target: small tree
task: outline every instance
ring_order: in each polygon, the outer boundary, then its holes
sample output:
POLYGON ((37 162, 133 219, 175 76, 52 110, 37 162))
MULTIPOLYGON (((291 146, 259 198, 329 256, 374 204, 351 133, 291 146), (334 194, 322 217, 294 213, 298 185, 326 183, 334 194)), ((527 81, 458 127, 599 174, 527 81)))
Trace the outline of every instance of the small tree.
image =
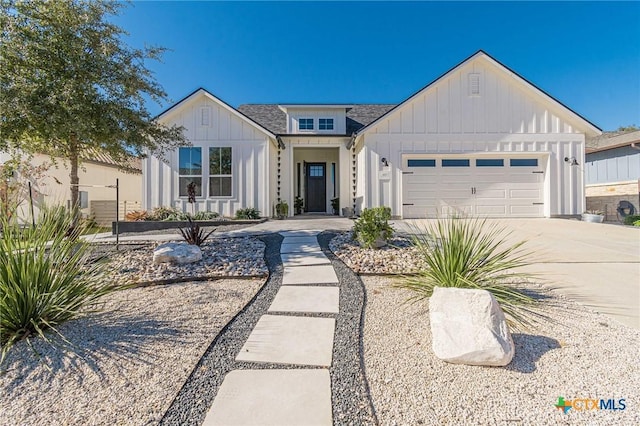
POLYGON ((105 0, 11 1, 1 0, 0 5, 0 22, 3 40, 0 44, 0 107, 3 116, 0 122, 0 150, 12 147, 31 153, 38 152, 65 159, 70 169, 72 206, 79 204, 78 171, 83 157, 89 157, 96 152, 106 153, 124 167, 132 155, 143 156, 148 150, 161 155, 167 150, 186 143, 180 126, 167 127, 154 120, 146 107, 147 98, 159 103, 167 100, 165 92, 155 80, 151 71, 145 67, 145 59, 159 60, 164 49, 156 47, 135 49, 125 44, 121 37, 127 33, 107 20, 108 15, 117 15, 122 4, 105 0))
POLYGON ((0 216, 11 220, 16 214, 18 207, 27 200, 30 196, 37 197, 39 193, 39 189, 45 185, 43 181, 47 172, 53 164, 49 162, 44 162, 38 165, 32 164, 31 157, 25 158, 16 152, 12 152, 10 158, 0 165, 0 216), (31 182, 33 194, 29 194, 29 182, 31 182))

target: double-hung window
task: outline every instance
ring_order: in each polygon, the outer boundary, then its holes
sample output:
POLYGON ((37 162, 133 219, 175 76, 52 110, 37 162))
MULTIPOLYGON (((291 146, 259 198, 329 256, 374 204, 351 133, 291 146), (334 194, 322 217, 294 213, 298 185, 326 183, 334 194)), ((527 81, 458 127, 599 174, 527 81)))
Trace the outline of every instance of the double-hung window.
POLYGON ((209 196, 214 197, 227 197, 232 195, 232 151, 231 147, 213 147, 209 149, 209 196))
POLYGON ((188 197, 188 187, 191 183, 195 183, 195 196, 202 196, 202 148, 198 147, 181 147, 179 150, 179 196, 184 197, 188 197))
POLYGON ((299 121, 299 130, 313 130, 314 128, 313 118, 300 118, 299 121))
POLYGON ((319 124, 318 126, 319 130, 333 130, 334 128, 334 119, 332 118, 320 118, 319 120, 319 124))

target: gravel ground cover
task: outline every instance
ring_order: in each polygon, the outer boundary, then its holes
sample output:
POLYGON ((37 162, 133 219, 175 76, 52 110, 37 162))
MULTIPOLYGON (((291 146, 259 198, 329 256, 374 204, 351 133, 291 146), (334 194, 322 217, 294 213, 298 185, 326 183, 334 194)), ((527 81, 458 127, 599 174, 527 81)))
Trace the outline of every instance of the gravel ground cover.
MULTIPOLYGON (((235 224, 229 219, 230 224, 219 225, 214 227, 200 227, 207 233, 213 230, 215 235, 224 232, 226 232, 243 229, 256 225, 254 224, 235 224)), ((180 231, 176 228, 168 229, 154 230, 138 232, 130 232, 120 233, 120 236, 154 235, 175 234, 177 240, 181 239, 180 231)))
POLYGON ((9 354, 2 367, 7 370, 0 376, 0 425, 141 425, 158 423, 209 344, 234 315, 254 296, 265 280, 261 279, 222 279, 213 281, 155 286, 125 290, 105 297, 104 312, 90 314, 61 326, 60 330, 69 342, 65 350, 38 340, 32 340, 35 353, 24 340, 19 342, 9 354))
POLYGON ((412 246, 411 241, 408 237, 402 236, 397 234, 389 241, 388 245, 379 249, 367 249, 361 248, 357 242, 352 239, 351 232, 339 233, 329 244, 330 249, 347 265, 355 272, 361 274, 386 274, 413 273, 418 271, 423 265, 422 258, 416 248, 412 246))
POLYGON ((513 362, 505 368, 452 365, 439 360, 431 353, 431 334, 426 303, 406 304, 410 292, 390 287, 391 278, 373 276, 362 278, 365 284, 367 300, 364 325, 364 355, 366 372, 377 417, 382 425, 502 424, 549 425, 555 424, 640 425, 640 370, 638 366, 640 351, 640 332, 622 325, 609 318, 591 311, 548 290, 535 288, 548 298, 549 307, 546 314, 555 320, 530 333, 513 334, 516 352, 513 362), (584 399, 626 399, 626 410, 601 410, 580 411, 572 408, 566 415, 553 406, 561 395, 565 400, 584 399))
POLYGON ((253 237, 240 237, 236 238, 211 238, 201 246, 203 257, 202 261, 182 265, 165 263, 153 264, 153 250, 162 243, 129 243, 123 246, 124 250, 116 252, 112 244, 102 249, 101 254, 108 254, 113 273, 114 279, 121 283, 140 283, 155 282, 161 280, 187 280, 191 278, 208 278, 236 276, 266 276, 268 271, 263 254, 265 246, 263 242, 253 237))
MULTIPOLYGON (((214 400, 218 389, 227 373, 237 369, 313 368, 313 367, 260 363, 236 362, 235 358, 261 316, 266 313, 282 282, 283 269, 279 252, 282 238, 278 233, 261 237, 266 244, 265 256, 270 272, 270 277, 252 302, 228 324, 209 347, 162 420, 161 425, 201 425, 214 400)), ((336 329, 333 353, 333 363, 330 369, 332 388, 334 425, 364 425, 377 424, 368 396, 367 386, 362 367, 360 337, 361 318, 364 301, 364 289, 358 277, 354 274, 328 250, 328 240, 334 235, 328 233, 320 235, 319 242, 325 253, 330 258, 340 280, 340 313, 336 315, 310 315, 336 318, 336 329)))

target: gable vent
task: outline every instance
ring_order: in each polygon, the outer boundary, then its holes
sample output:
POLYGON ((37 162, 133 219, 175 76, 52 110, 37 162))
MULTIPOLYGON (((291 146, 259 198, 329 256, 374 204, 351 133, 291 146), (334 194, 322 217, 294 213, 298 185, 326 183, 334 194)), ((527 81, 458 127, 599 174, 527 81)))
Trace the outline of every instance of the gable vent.
POLYGON ((478 73, 469 73, 468 76, 468 84, 469 96, 479 96, 480 94, 480 74, 478 73))
POLYGON ((208 107, 203 107, 199 110, 201 110, 201 121, 200 125, 203 126, 209 126, 210 124, 210 108, 208 107))

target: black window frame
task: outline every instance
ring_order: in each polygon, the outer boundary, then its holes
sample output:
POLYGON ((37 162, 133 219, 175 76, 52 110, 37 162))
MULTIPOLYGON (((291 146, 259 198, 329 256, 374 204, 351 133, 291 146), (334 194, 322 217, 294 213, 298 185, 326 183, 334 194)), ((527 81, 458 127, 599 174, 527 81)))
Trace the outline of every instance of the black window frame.
POLYGON ((314 119, 312 118, 299 118, 298 121, 298 126, 299 130, 314 130, 314 119))
POLYGON ((332 118, 319 118, 318 121, 318 130, 334 130, 334 119, 332 118))

